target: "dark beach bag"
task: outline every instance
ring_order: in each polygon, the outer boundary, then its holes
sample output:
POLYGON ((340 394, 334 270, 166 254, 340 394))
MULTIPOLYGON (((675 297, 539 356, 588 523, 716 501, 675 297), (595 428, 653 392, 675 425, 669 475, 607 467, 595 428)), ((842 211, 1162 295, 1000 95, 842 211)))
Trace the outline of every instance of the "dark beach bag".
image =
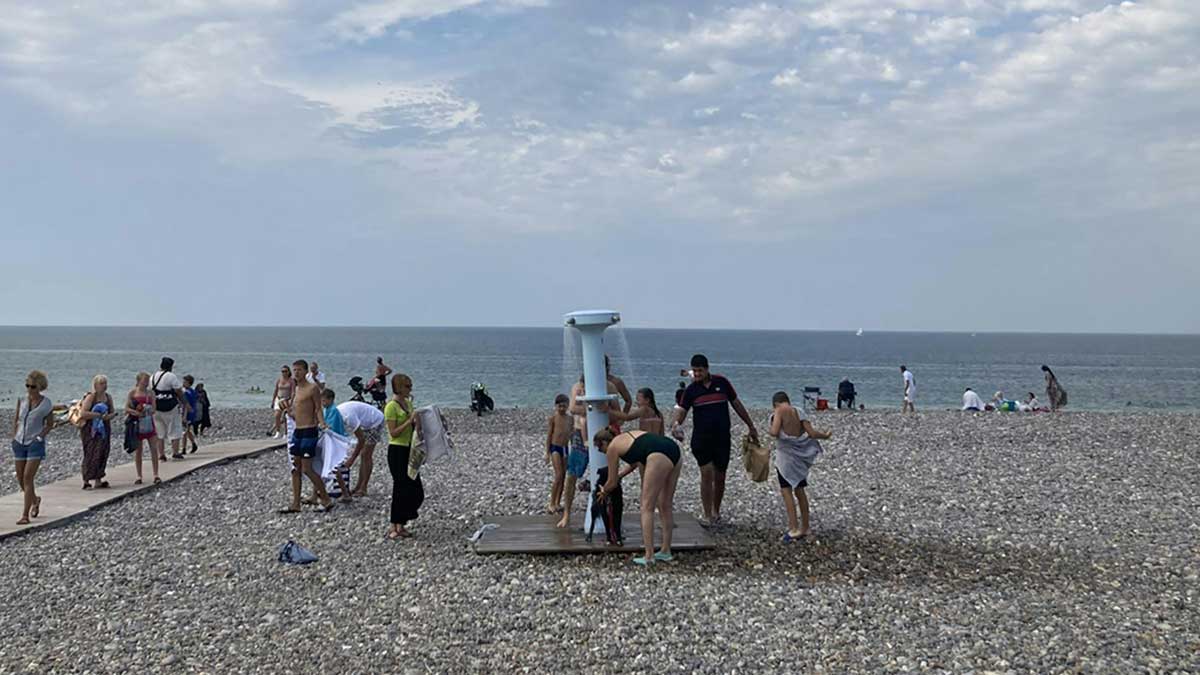
POLYGON ((128 415, 125 420, 124 433, 124 448, 127 453, 132 453, 137 449, 139 441, 138 432, 138 419, 128 415))

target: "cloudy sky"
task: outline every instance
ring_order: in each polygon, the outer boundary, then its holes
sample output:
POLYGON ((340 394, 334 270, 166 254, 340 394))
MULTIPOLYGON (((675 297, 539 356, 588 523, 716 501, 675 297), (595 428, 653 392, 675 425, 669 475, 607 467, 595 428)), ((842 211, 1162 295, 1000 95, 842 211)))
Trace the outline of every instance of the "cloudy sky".
POLYGON ((745 3, 530 0, 6 0, 0 16, 0 217, 7 266, 0 292, 0 324, 174 324, 555 325, 563 311, 596 305, 620 308, 632 326, 1200 332, 1200 264, 1200 6, 1196 0, 815 0, 745 3))

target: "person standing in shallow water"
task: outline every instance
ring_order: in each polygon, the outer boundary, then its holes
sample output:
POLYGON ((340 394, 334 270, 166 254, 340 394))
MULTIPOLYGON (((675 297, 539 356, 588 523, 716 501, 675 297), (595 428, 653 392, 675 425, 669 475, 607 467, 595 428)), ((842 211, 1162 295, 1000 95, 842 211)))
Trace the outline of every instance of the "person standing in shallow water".
POLYGON ((82 467, 83 489, 100 488, 108 488, 109 484, 104 479, 108 460, 111 449, 111 420, 115 413, 112 397, 107 392, 108 381, 105 375, 96 375, 92 382, 92 390, 84 398, 81 404, 81 418, 84 422, 80 432, 83 454, 82 467))
POLYGON ((410 537, 412 533, 406 529, 406 525, 417 518, 425 496, 421 476, 410 478, 408 474, 409 459, 413 438, 418 422, 414 413, 412 395, 413 383, 410 377, 402 373, 392 374, 391 383, 393 397, 385 407, 384 416, 389 437, 388 456, 388 466, 393 479, 393 484, 390 514, 390 526, 386 537, 391 540, 410 537))
POLYGON ((35 480, 40 464, 47 457, 45 440, 54 425, 53 404, 43 393, 48 387, 48 378, 42 371, 34 370, 29 373, 25 381, 26 397, 19 398, 14 419, 12 447, 16 477, 23 494, 23 512, 16 525, 28 524, 31 517, 35 518, 39 515, 42 498, 36 495, 35 480))

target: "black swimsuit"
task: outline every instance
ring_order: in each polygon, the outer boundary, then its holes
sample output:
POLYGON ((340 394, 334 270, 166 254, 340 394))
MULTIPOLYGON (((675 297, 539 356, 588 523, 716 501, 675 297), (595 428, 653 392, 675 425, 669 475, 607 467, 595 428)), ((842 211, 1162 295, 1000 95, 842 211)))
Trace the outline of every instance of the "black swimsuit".
POLYGON ((673 464, 677 465, 681 456, 679 448, 675 441, 665 436, 647 433, 634 439, 629 449, 621 458, 628 464, 645 464, 649 455, 655 453, 664 454, 673 464))

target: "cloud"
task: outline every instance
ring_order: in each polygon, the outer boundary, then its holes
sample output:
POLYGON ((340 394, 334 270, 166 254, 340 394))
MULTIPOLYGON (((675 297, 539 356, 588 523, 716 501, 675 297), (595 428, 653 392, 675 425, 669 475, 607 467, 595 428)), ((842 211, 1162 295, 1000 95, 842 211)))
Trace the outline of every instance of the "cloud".
POLYGON ((546 6, 548 0, 382 0, 382 1, 359 4, 336 15, 328 25, 340 39, 362 42, 384 35, 392 26, 407 21, 420 21, 455 13, 470 8, 489 7, 499 10, 510 10, 546 6))

